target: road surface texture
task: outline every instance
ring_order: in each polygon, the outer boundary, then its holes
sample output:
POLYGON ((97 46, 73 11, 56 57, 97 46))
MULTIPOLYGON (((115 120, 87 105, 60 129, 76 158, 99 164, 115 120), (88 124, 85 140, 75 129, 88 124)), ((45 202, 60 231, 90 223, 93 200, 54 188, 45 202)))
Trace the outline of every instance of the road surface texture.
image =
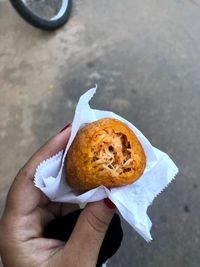
POLYGON ((3 211, 7 191, 17 171, 37 148, 73 118, 74 108, 80 95, 97 83, 99 90, 92 103, 92 107, 112 110, 134 123, 149 139, 153 145, 169 153, 180 168, 180 172, 176 179, 153 203, 148 212, 153 224, 151 233, 154 239, 149 245, 123 221, 124 239, 121 248, 108 264, 109 267, 200 267, 200 182, 199 178, 200 168, 199 152, 200 148, 200 14, 200 0, 142 0, 128 0, 124 1, 106 0, 86 0, 74 1, 72 15, 69 21, 62 29, 52 33, 43 32, 30 26, 19 17, 7 1, 1 0, 0 5, 0 149, 0 212, 3 211))

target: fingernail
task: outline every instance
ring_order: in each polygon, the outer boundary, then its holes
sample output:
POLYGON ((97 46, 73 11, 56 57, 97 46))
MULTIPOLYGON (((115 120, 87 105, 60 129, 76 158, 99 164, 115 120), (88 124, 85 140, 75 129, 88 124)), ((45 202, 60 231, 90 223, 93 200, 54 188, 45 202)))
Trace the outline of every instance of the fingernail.
POLYGON ((107 207, 111 209, 115 209, 116 207, 114 203, 108 198, 107 198, 103 200, 105 201, 104 202, 107 207))
POLYGON ((59 133, 63 132, 64 130, 71 126, 71 123, 67 124, 63 129, 61 129, 59 133))

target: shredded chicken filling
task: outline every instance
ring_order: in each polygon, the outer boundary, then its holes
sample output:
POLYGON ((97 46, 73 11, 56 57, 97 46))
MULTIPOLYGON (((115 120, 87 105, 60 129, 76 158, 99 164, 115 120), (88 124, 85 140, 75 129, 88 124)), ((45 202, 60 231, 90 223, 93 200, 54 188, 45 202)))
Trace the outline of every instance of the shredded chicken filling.
POLYGON ((130 144, 127 139, 126 135, 125 135, 121 133, 115 133, 114 131, 110 131, 102 130, 95 135, 95 140, 97 141, 97 145, 93 148, 93 167, 97 169, 102 172, 107 172, 109 171, 112 175, 113 176, 117 176, 122 173, 127 172, 133 169, 133 160, 131 157, 131 148, 130 144))

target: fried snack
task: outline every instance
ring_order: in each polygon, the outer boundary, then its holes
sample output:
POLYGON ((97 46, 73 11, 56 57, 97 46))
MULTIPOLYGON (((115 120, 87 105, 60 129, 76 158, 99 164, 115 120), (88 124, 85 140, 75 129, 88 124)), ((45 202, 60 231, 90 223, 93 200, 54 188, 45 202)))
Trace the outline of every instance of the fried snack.
POLYGON ((142 174, 146 165, 146 157, 143 149, 138 139, 130 128, 119 120, 108 118, 104 118, 88 124, 79 130, 72 144, 69 149, 65 162, 65 167, 67 183, 74 189, 85 191, 103 185, 109 188, 122 186, 135 182, 142 174))

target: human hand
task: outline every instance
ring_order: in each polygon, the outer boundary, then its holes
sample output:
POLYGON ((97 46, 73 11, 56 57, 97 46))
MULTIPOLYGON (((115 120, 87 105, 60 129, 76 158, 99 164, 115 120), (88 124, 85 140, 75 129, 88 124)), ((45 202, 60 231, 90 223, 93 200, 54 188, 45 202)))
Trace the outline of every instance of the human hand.
POLYGON ((69 127, 52 138, 43 146, 38 150, 18 173, 9 191, 4 212, 0 222, 0 254, 5 267, 48 267, 77 267, 82 266, 95 267, 101 245, 115 210, 113 206, 105 205, 104 201, 97 202, 88 204, 80 215, 75 227, 69 239, 66 243, 55 239, 45 239, 43 236, 43 230, 45 226, 57 216, 65 215, 76 207, 68 204, 52 203, 49 200, 39 189, 34 186, 33 178, 37 165, 42 161, 50 157, 65 147, 69 137, 71 129, 69 127))

